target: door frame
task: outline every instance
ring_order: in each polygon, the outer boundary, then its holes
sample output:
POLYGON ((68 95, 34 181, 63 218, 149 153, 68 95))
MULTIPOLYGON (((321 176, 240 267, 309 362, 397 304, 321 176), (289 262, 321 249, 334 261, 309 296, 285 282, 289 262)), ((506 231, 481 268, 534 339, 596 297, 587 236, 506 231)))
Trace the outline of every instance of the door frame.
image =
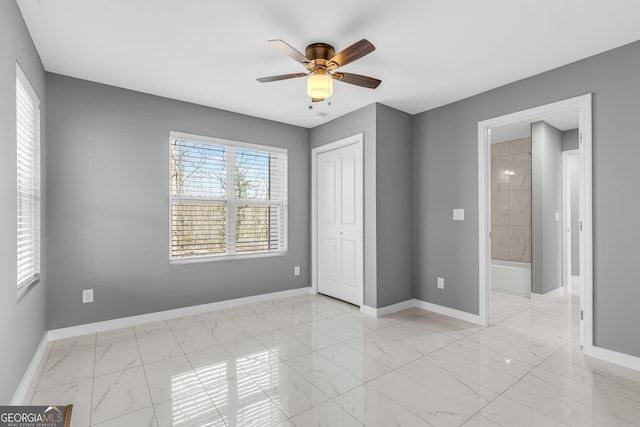
MULTIPOLYGON (((364 260, 364 185, 363 138, 363 132, 312 149, 311 152, 311 291, 314 295, 318 293, 318 264, 317 260, 318 254, 318 234, 317 201, 318 194, 317 163, 320 154, 335 150, 352 145, 357 145, 359 159, 362 166, 361 171, 361 178, 360 182, 362 187, 360 192, 362 200, 360 200, 360 222, 361 226, 360 235, 362 239, 361 245, 362 259, 364 260)), ((359 284, 360 289, 359 292, 360 297, 359 306, 364 306, 364 267, 361 275, 362 279, 359 284)))
POLYGON ((490 319, 491 289, 490 252, 490 220, 491 216, 490 203, 490 136, 492 127, 527 120, 533 122, 553 113, 575 110, 579 118, 580 179, 580 220, 582 224, 581 236, 580 267, 581 275, 583 279, 581 301, 582 318, 580 330, 584 354, 593 355, 593 295, 592 282, 593 278, 592 181, 592 93, 512 113, 478 122, 478 183, 479 197, 478 201, 479 227, 479 316, 484 325, 489 325, 490 319))

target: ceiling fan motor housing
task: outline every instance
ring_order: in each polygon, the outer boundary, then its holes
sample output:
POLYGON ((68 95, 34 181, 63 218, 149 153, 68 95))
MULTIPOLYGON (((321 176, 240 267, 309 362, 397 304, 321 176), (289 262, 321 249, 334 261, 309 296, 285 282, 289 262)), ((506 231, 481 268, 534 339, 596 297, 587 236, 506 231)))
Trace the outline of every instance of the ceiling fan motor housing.
POLYGON ((315 60, 319 59, 328 60, 335 56, 335 51, 334 47, 328 44, 324 43, 314 43, 307 46, 305 52, 305 56, 311 60, 315 60))

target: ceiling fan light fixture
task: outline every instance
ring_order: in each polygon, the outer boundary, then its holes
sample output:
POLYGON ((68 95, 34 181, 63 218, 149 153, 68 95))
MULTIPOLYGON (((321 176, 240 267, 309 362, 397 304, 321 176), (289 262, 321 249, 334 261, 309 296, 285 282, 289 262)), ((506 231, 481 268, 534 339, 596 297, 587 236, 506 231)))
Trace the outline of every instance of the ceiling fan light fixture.
POLYGON ((333 80, 331 76, 327 73, 315 73, 308 78, 307 83, 307 93, 309 97, 317 99, 324 99, 332 96, 333 88, 333 80))

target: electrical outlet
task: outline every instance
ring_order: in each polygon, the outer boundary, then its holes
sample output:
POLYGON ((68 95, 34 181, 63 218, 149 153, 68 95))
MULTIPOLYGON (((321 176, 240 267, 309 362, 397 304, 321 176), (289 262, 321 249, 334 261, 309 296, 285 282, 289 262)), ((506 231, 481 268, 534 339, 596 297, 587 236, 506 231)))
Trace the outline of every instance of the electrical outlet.
POLYGON ((453 220, 458 221, 463 221, 464 219, 464 209, 453 209, 453 220))
POLYGON ((440 277, 438 277, 437 280, 437 288, 440 289, 444 289, 444 278, 440 277))
POLYGON ((86 289, 82 291, 82 303, 84 304, 88 303, 92 303, 94 299, 93 290, 94 289, 86 289))
POLYGON ((300 266, 295 266, 294 269, 294 274, 295 276, 299 276, 300 274, 300 266))

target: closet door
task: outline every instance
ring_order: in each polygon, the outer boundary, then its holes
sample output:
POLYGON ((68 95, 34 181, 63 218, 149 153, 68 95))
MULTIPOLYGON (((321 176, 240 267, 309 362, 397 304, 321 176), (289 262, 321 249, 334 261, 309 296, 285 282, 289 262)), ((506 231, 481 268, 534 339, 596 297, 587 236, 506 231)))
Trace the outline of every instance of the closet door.
POLYGON ((317 243, 318 265, 318 292, 357 305, 363 305, 363 213, 362 152, 360 144, 353 144, 337 149, 319 154, 317 159, 317 197, 318 239, 317 243))

